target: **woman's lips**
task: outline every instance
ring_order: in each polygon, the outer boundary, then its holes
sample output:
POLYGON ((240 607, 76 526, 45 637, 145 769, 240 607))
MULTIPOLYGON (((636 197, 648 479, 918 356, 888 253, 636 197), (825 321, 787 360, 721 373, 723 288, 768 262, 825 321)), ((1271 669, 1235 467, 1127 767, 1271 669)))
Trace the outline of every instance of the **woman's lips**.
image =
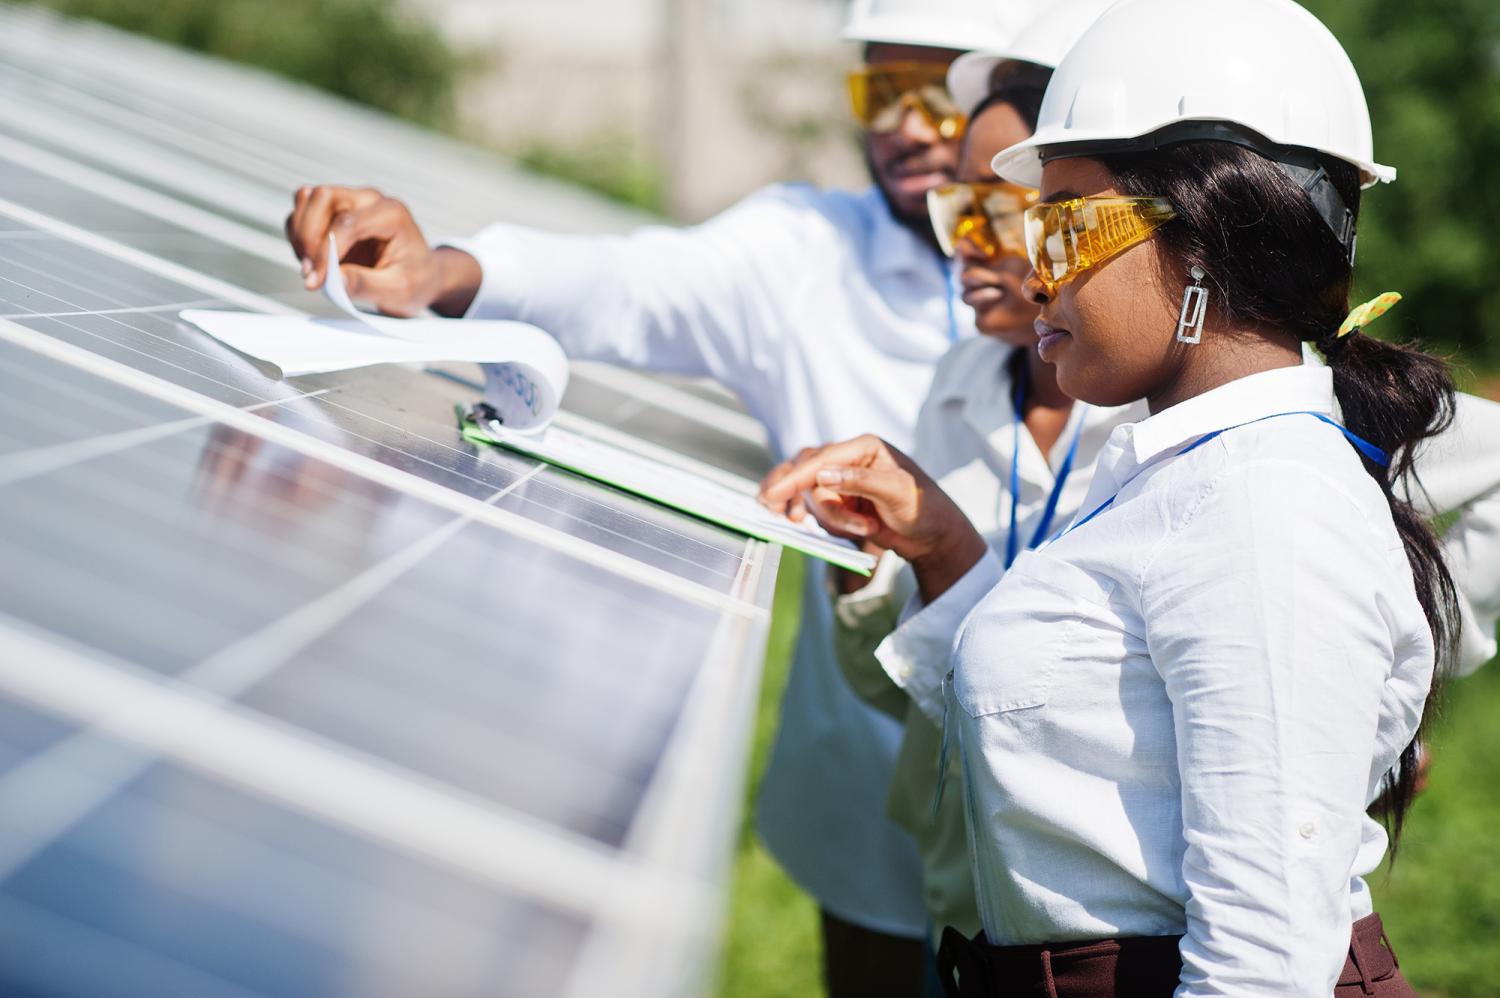
POLYGON ((1052 362, 1058 350, 1063 342, 1070 338, 1070 332, 1051 325, 1038 317, 1034 324, 1038 339, 1037 349, 1042 360, 1046 362, 1052 362))

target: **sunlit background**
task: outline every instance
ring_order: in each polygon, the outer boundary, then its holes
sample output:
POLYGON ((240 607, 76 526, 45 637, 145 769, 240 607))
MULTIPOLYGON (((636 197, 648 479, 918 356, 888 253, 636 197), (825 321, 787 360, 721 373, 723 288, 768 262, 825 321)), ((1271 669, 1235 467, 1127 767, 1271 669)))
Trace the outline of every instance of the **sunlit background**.
MULTIPOLYGON (((67 15, 98 20, 305 82, 505 154, 529 169, 586 187, 650 216, 685 222, 699 221, 764 183, 787 178, 850 186, 865 183, 856 134, 845 112, 841 73, 859 53, 838 39, 842 0, 189 0, 40 0, 67 15)), ((1466 387, 1500 398, 1500 165, 1500 4, 1492 0, 1310 0, 1307 4, 1345 44, 1362 75, 1371 104, 1378 157, 1400 168, 1399 182, 1368 195, 1361 227, 1359 277, 1363 291, 1400 290, 1408 300, 1378 333, 1420 338, 1450 355, 1466 387)), ((1453 687, 1437 738, 1431 788, 1417 806, 1392 875, 1375 883, 1376 899, 1412 981, 1429 997, 1490 996, 1500 992, 1500 858, 1495 847, 1500 808, 1493 781, 1500 752, 1500 676, 1493 665, 1453 687)), ((818 993, 815 909, 777 871, 746 830, 740 848, 721 994, 761 998, 818 993)), ((795 625, 795 598, 780 599, 759 718, 756 775, 768 746, 795 625)), ((802 571, 787 558, 780 583, 783 597, 795 593, 802 571)), ((1171 25, 1163 25, 1163 51, 1142 56, 1171 59, 1171 25)))

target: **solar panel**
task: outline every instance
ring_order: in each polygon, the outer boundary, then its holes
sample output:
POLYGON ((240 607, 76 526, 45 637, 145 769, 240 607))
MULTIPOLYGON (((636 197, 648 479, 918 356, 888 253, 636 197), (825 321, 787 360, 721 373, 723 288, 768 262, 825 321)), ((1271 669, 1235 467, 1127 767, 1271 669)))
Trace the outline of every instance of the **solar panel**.
MULTIPOLYGON (((537 209, 568 226, 618 229, 634 218, 512 171, 464 147, 282 82, 100 29, 0 4, 0 713, 0 994, 24 996, 275 996, 696 994, 710 970, 777 560, 777 550, 518 456, 465 443, 453 421, 453 403, 473 399, 472 369, 389 366, 281 381, 175 318, 182 307, 328 311, 306 292, 276 233, 291 184, 315 178, 366 180, 410 196, 420 215, 460 228, 537 209)), ((576 379, 559 419, 583 427, 605 419, 619 438, 729 482, 765 459, 744 416, 716 390, 600 369, 576 379)))

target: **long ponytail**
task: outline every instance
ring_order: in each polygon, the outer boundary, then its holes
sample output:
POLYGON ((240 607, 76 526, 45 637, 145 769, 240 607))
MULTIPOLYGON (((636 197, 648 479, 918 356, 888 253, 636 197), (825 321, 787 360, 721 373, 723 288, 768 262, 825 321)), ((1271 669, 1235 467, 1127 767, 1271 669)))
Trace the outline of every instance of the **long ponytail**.
MULTIPOLYGON (((1185 270, 1200 266, 1213 286, 1214 318, 1227 326, 1284 329, 1316 347, 1328 364, 1345 426, 1393 456, 1389 468, 1361 459, 1385 495, 1405 550, 1437 651, 1438 669, 1424 714, 1423 727, 1435 713, 1445 669, 1454 660, 1459 628, 1456 589, 1434 530, 1409 499, 1420 486, 1413 463, 1419 444, 1445 430, 1454 419, 1455 389, 1445 362, 1416 348, 1384 342, 1362 334, 1337 336, 1348 310, 1353 271, 1345 250, 1319 215, 1311 199, 1272 161, 1245 147, 1225 142, 1194 142, 1153 151, 1100 156, 1124 195, 1170 197, 1179 214, 1157 234, 1172 258, 1185 270)), ((1376 808, 1388 824, 1394 850, 1417 784, 1421 731, 1388 775, 1376 808)), ((1356 168, 1339 160, 1320 156, 1320 163, 1351 210, 1357 214, 1360 194, 1356 168)))
MULTIPOLYGON (((1414 487, 1421 489, 1414 461, 1417 444, 1447 429, 1454 416, 1454 385, 1444 362, 1419 350, 1360 335, 1337 337, 1336 331, 1315 343, 1333 372, 1334 386, 1346 426, 1393 456, 1388 470, 1364 461, 1385 494, 1412 569, 1417 594, 1429 623, 1438 653, 1438 668, 1423 717, 1423 730, 1437 715, 1445 669, 1455 658, 1460 629, 1456 589, 1434 529, 1409 500, 1414 487)), ((1415 796, 1419 776, 1421 729, 1417 738, 1404 750, 1395 768, 1385 775, 1385 786, 1374 807, 1390 829, 1393 850, 1398 846, 1405 816, 1415 796)))

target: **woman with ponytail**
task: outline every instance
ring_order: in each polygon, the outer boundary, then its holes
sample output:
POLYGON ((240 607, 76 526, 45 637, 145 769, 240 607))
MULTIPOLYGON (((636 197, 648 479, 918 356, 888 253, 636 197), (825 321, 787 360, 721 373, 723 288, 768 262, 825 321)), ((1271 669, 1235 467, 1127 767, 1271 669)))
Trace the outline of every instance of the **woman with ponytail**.
POLYGON ((1363 334, 1393 297, 1349 309, 1360 188, 1395 175, 1374 162, 1365 100, 1348 57, 1322 25, 1290 0, 1121 0, 1066 55, 1047 90, 1036 135, 995 157, 1001 178, 1042 190, 1028 217, 1029 293, 1041 308, 1039 349, 1066 394, 1099 407, 1145 400, 1150 416, 1117 429, 1102 451, 1079 515, 1047 544, 1019 555, 1008 573, 954 504, 906 457, 870 439, 831 446, 783 471, 762 493, 774 508, 809 487, 825 522, 894 550, 913 566, 919 616, 972 607, 946 678, 946 742, 959 756, 983 931, 970 940, 948 933, 940 956, 949 993, 979 996, 1409 995, 1363 879, 1387 853, 1388 833, 1366 810, 1384 799, 1396 830, 1409 799, 1418 734, 1437 672, 1457 640, 1455 587, 1437 539, 1406 493, 1414 455, 1454 417, 1454 386, 1438 359, 1363 334))

